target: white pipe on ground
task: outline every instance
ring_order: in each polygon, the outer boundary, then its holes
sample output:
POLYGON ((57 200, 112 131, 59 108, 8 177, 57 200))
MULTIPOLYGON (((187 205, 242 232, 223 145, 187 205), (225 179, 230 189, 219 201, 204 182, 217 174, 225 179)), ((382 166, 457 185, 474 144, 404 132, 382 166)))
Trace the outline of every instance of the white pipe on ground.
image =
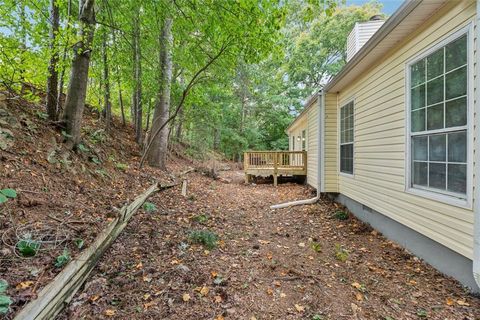
MULTIPOLYGON (((318 132, 317 158, 317 189, 316 196, 313 198, 303 200, 299 200, 270 206, 271 209, 279 209, 293 206, 310 204, 314 204, 320 199, 322 186, 321 185, 321 169, 319 165, 322 160, 322 147, 323 143, 322 138, 322 128, 324 124, 322 122, 322 113, 324 109, 325 102, 324 93, 322 89, 318 94, 317 100, 318 110, 318 121, 319 125, 318 132)), ((307 125, 308 127, 308 120, 307 125)), ((308 155, 307 160, 308 162, 308 155)))
POLYGON ((474 150, 475 148, 475 160, 474 164, 475 170, 475 177, 476 182, 474 185, 474 224, 473 259, 473 276, 479 288, 480 288, 480 185, 480 135, 478 105, 480 102, 480 76, 479 78, 480 67, 480 0, 477 0, 476 5, 476 71, 476 94, 475 109, 477 117, 476 122, 476 136, 474 150))

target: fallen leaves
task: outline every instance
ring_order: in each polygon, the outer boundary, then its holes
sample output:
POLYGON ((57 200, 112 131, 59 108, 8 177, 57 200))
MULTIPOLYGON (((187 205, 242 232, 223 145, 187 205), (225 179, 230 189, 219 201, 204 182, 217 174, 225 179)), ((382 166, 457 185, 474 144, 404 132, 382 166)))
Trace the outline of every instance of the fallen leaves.
POLYGON ((191 297, 190 294, 186 293, 184 293, 182 297, 182 299, 185 303, 186 302, 190 301, 191 297))
POLYGON ((305 307, 299 304, 296 304, 294 305, 296 310, 297 310, 297 312, 303 313, 305 311, 305 307))
POLYGON ((30 287, 35 283, 32 281, 23 281, 25 282, 21 282, 16 285, 16 289, 19 290, 23 290, 28 288, 30 287))
POLYGON ((115 316, 116 312, 116 310, 112 309, 106 309, 104 312, 105 316, 111 317, 115 316))

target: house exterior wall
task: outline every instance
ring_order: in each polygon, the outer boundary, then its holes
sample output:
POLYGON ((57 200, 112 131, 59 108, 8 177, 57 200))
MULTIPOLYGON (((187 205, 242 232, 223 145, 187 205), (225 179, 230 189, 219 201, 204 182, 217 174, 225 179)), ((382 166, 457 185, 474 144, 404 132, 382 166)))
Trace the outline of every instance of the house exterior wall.
POLYGON ((311 103, 313 104, 308 108, 307 117, 308 124, 307 135, 307 183, 314 188, 318 188, 318 172, 319 168, 318 161, 318 149, 319 145, 318 136, 319 125, 318 116, 318 98, 311 103))
MULTIPOLYGON (((406 161, 406 94, 405 87, 407 62, 454 32, 470 24, 475 25, 476 3, 472 1, 453 2, 452 1, 436 13, 413 34, 393 48, 384 58, 339 93, 338 98, 333 94, 327 94, 325 116, 326 141, 325 162, 326 192, 338 192, 418 232, 471 260, 473 256, 473 210, 469 207, 461 207, 410 193, 406 191, 407 166, 406 161), (338 174, 338 121, 339 107, 354 98, 354 175, 338 174)), ((479 119, 473 119, 475 124, 479 119)), ((471 170, 468 175, 474 175, 471 170)))
POLYGON ((325 103, 324 124, 325 128, 324 133, 324 144, 325 142, 324 151, 324 175, 325 173, 324 181, 325 185, 324 192, 338 192, 338 160, 337 125, 337 94, 330 93, 325 95, 325 103))
POLYGON ((305 149, 307 152, 307 183, 314 188, 318 188, 318 171, 319 167, 318 162, 318 132, 319 128, 318 113, 318 99, 313 99, 309 105, 304 107, 308 109, 296 120, 298 122, 288 129, 289 145, 289 151, 302 151, 302 131, 306 129, 306 140, 305 149), (295 137, 295 144, 293 147, 292 138, 295 137), (300 141, 296 138, 300 137, 300 141))

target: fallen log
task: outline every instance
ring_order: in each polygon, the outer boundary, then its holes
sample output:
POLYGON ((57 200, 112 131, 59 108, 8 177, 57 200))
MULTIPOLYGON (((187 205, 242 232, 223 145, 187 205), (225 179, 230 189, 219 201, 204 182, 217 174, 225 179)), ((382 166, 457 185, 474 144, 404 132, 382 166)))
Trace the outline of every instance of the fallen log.
POLYGON ((183 197, 186 197, 187 195, 187 181, 185 178, 182 183, 182 189, 181 193, 183 197))
POLYGON ((73 260, 46 286, 39 293, 37 299, 30 302, 18 313, 14 319, 19 320, 35 320, 52 319, 67 305, 78 290, 88 277, 99 259, 115 240, 126 226, 129 220, 134 214, 152 194, 160 190, 172 187, 178 185, 177 183, 161 186, 156 183, 138 197, 130 204, 123 207, 118 214, 98 236, 91 246, 86 249, 77 257, 73 260))

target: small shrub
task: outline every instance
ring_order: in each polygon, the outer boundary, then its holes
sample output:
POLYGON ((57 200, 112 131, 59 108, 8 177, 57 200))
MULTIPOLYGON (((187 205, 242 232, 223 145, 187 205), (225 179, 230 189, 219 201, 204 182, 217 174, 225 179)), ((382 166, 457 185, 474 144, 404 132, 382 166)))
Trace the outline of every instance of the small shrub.
POLYGON ((339 210, 335 212, 334 217, 339 220, 347 220, 349 217, 348 213, 344 211, 340 210, 339 210))
POLYGON ((209 217, 207 215, 203 214, 199 215, 198 215, 194 217, 194 220, 199 223, 202 224, 206 223, 209 219, 209 217))
POLYGON ((70 254, 68 250, 68 249, 65 248, 62 254, 56 258, 54 265, 56 268, 60 268, 62 267, 70 261, 70 254))
POLYGON ((217 246, 218 238, 216 234, 210 231, 206 230, 195 230, 190 233, 189 238, 192 243, 201 244, 208 249, 212 249, 216 247, 217 246))
POLYGON ((13 189, 1 189, 0 192, 0 204, 5 202, 9 200, 7 199, 12 199, 17 197, 17 194, 15 190, 13 189))
POLYGON ((1 279, 0 282, 0 314, 6 315, 9 311, 9 308, 12 303, 12 301, 9 296, 6 295, 6 291, 8 287, 8 283, 5 280, 1 279))
POLYGON ((143 205, 143 209, 147 212, 153 212, 157 211, 157 209, 156 205, 150 202, 145 202, 143 205))
POLYGON ((335 247, 335 256, 337 260, 344 262, 348 259, 349 256, 349 252, 345 249, 339 244, 336 244, 335 247))
POLYGON ((90 138, 91 142, 95 144, 97 143, 101 143, 105 141, 107 137, 103 129, 99 129, 90 134, 90 138))
POLYGON ((36 255, 37 254, 40 247, 40 243, 36 241, 29 239, 23 239, 19 241, 18 241, 16 245, 17 248, 20 253, 23 257, 32 257, 36 255))

